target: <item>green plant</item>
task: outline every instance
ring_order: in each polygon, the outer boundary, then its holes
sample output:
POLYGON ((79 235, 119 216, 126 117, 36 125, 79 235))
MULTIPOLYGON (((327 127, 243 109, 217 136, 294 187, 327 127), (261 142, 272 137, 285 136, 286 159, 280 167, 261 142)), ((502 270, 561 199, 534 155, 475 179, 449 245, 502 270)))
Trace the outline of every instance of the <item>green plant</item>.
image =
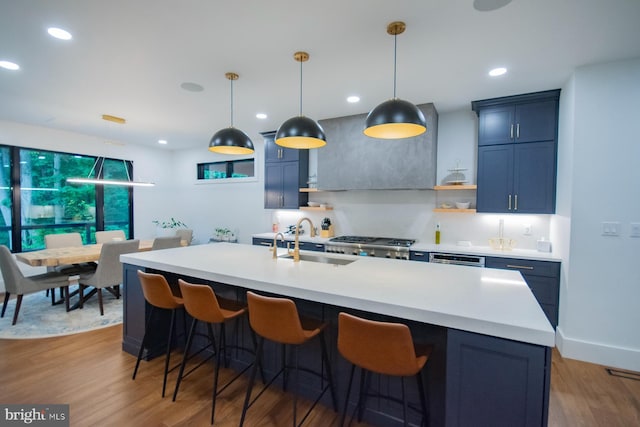
POLYGON ((167 221, 163 221, 155 220, 151 222, 155 224, 155 225, 159 227, 164 229, 171 228, 177 228, 182 227, 187 228, 187 225, 183 222, 172 217, 167 221))

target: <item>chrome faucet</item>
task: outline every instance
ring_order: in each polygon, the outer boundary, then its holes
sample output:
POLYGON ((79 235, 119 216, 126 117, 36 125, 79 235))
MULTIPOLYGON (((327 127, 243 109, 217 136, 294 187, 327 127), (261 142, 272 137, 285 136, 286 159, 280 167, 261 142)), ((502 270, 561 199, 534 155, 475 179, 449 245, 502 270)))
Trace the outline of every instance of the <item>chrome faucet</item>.
POLYGON ((277 239, 279 235, 282 241, 284 244, 285 240, 283 233, 279 232, 274 236, 274 237, 272 249, 273 255, 273 259, 276 259, 277 257, 277 239))
POLYGON ((302 217, 297 223, 295 231, 295 243, 293 252, 288 248, 287 250, 289 255, 292 255, 294 262, 300 262, 299 247, 299 232, 301 227, 301 223, 305 220, 309 222, 310 228, 310 237, 315 237, 316 234, 314 226, 311 220, 306 217, 302 217))

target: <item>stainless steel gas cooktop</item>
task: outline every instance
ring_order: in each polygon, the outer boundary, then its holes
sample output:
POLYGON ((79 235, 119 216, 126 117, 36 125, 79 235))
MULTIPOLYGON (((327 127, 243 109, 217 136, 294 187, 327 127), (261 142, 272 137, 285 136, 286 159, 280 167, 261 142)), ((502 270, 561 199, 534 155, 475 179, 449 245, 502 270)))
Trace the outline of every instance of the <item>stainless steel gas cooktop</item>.
POLYGON ((405 239, 382 237, 358 236, 340 236, 330 239, 325 246, 325 251, 327 252, 348 254, 366 256, 373 256, 400 259, 409 259, 409 248, 415 241, 415 239, 405 239))

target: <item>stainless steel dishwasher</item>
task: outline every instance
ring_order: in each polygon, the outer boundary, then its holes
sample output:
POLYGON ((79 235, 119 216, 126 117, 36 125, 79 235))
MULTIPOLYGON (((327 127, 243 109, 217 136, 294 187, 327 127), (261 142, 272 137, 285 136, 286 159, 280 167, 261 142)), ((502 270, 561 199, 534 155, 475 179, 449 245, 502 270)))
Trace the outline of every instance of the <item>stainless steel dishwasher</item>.
POLYGON ((446 264, 461 265, 479 267, 485 267, 485 258, 484 256, 444 253, 432 252, 429 256, 429 262, 436 263, 446 264))

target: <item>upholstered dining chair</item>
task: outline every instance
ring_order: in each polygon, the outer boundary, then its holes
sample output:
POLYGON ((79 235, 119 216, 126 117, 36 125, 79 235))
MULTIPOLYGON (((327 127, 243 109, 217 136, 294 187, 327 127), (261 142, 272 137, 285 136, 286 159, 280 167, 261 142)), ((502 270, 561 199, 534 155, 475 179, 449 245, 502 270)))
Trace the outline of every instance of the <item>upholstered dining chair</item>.
POLYGON ((0 318, 4 316, 11 293, 17 295, 16 306, 12 322, 12 326, 16 324, 22 301, 23 295, 58 287, 67 287, 71 281, 77 281, 78 276, 71 276, 57 272, 49 272, 42 274, 33 276, 25 277, 19 268, 15 259, 7 247, 0 244, 0 267, 5 286, 5 296, 0 318))
POLYGON ((79 307, 82 308, 85 301, 93 295, 93 291, 85 297, 84 290, 88 287, 93 287, 98 295, 100 314, 104 316, 102 289, 106 289, 119 299, 120 291, 119 287, 123 280, 123 269, 120 260, 120 255, 139 251, 139 240, 127 240, 125 241, 113 241, 104 243, 102 246, 97 268, 93 274, 81 274, 80 277, 79 307))
POLYGON ((186 241, 187 245, 190 245, 193 239, 193 230, 191 229, 177 229, 175 235, 180 237, 182 241, 186 241))
MULTIPOLYGON (((75 233, 63 233, 49 234, 45 235, 45 248, 50 249, 73 247, 80 247, 84 245, 80 233, 75 233)), ((88 262, 77 264, 66 264, 53 267, 47 267, 47 271, 55 271, 64 274, 71 275, 75 275, 83 273, 90 273, 96 270, 96 262, 88 262)), ((69 299, 68 291, 68 287, 60 288, 60 297, 65 300, 65 305, 69 310, 69 299)), ((51 299, 52 305, 58 304, 55 300, 55 288, 51 288, 51 299)), ((50 292, 47 289, 47 294, 50 292)))
POLYGON ((96 243, 103 243, 113 241, 123 241, 127 239, 123 230, 109 230, 107 231, 96 231, 95 233, 96 243))
POLYGON ((171 236, 169 237, 156 237, 152 244, 152 250, 166 249, 180 247, 181 243, 181 236, 171 236))

